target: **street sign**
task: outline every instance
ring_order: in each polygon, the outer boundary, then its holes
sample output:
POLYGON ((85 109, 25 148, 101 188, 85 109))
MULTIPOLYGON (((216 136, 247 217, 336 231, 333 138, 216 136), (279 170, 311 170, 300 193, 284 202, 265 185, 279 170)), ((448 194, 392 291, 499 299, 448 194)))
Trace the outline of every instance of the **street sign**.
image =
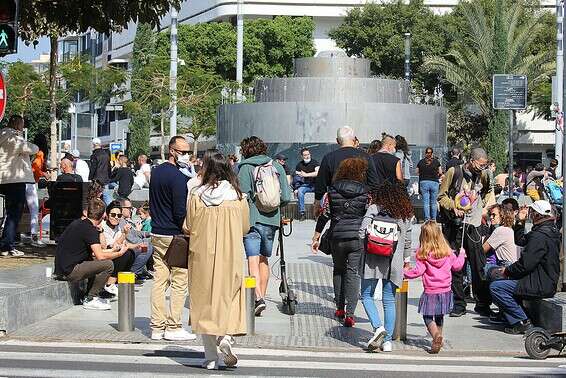
POLYGON ((4 76, 0 71, 0 121, 3 119, 5 112, 7 101, 6 83, 5 82, 4 76))
POLYGON ((113 154, 121 150, 122 150, 122 144, 120 143, 111 143, 110 145, 110 149, 113 154))
POLYGON ((493 108, 503 110, 522 110, 527 108, 527 77, 520 75, 495 74, 493 77, 493 95, 492 93, 493 101, 493 108))

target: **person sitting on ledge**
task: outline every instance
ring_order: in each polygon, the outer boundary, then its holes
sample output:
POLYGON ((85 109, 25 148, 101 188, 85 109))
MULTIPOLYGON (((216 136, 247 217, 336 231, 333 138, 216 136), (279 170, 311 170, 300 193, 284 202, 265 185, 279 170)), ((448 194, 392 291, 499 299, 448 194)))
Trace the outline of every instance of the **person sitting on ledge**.
POLYGON ((63 158, 60 163, 60 168, 62 173, 57 177, 56 181, 59 182, 79 182, 77 183, 83 182, 82 177, 74 172, 73 162, 67 158, 63 158))
POLYGON ((90 310, 110 310, 110 305, 107 300, 98 297, 112 272, 114 267, 112 260, 121 256, 128 250, 125 245, 120 249, 105 253, 101 248, 99 227, 105 216, 106 207, 103 201, 99 199, 89 201, 86 218, 78 219, 72 222, 65 230, 59 240, 55 256, 55 274, 69 281, 77 281, 88 279, 90 288, 83 303, 83 308, 90 310))
POLYGON ((521 300, 526 299, 537 299, 553 297, 556 292, 560 271, 560 259, 559 259, 561 236, 555 225, 555 219, 550 202, 539 199, 529 206, 530 214, 533 224, 533 229, 526 237, 527 243, 519 259, 507 267, 500 268, 501 275, 507 279, 491 282, 490 289, 492 298, 503 313, 510 327, 505 328, 505 332, 511 334, 522 334, 533 326, 521 306, 521 300))

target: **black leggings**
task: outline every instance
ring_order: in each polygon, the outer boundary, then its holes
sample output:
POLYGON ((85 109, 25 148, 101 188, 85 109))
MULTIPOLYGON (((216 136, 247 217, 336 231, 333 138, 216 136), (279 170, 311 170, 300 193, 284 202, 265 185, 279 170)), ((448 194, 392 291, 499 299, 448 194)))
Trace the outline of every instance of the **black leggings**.
POLYGON ((441 315, 428 316, 430 315, 423 315, 423 318, 426 326, 427 326, 432 322, 434 321, 438 327, 442 327, 443 325, 444 315, 440 314, 441 315))

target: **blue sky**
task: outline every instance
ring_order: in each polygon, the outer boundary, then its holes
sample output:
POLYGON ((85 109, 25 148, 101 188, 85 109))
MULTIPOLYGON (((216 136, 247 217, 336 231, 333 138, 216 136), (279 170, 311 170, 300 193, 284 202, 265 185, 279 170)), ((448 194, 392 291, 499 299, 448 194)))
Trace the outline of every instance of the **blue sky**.
POLYGON ((5 56, 6 57, 0 58, 5 61, 12 62, 20 60, 24 62, 28 63, 38 58, 41 53, 49 53, 50 49, 50 44, 48 38, 40 38, 38 44, 34 50, 33 45, 26 46, 22 40, 18 40, 18 53, 5 56))

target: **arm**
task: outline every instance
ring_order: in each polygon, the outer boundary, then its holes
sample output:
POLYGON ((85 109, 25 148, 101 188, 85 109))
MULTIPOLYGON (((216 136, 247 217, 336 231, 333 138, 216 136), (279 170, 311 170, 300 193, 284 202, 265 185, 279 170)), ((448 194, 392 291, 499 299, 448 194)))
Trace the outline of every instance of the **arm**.
POLYGON ((463 267, 465 262, 466 255, 465 250, 461 247, 459 255, 457 256, 454 254, 452 255, 453 261, 451 270, 455 272, 461 271, 463 267))
POLYGON ((279 174, 279 177, 278 177, 281 190, 281 207, 285 206, 289 203, 292 198, 292 193, 290 188, 288 184, 287 183, 287 179, 285 171, 283 167, 278 162, 274 162, 274 164, 279 174))
POLYGON ((183 225, 186 216, 187 190, 187 184, 185 180, 181 178, 177 178, 178 181, 171 185, 172 191, 173 216, 173 220, 178 227, 182 229, 183 225))
POLYGON ((377 213, 377 207, 376 205, 372 205, 367 209, 366 213, 363 218, 359 231, 359 238, 361 239, 365 239, 367 227, 370 225, 373 219, 377 213))
POLYGON ((95 154, 92 154, 90 157, 90 165, 91 169, 89 171, 89 181, 92 181, 94 177, 94 173, 98 164, 97 159, 95 154))
POLYGON ((92 251, 94 255, 97 260, 112 260, 121 256, 128 250, 128 246, 126 245, 122 246, 120 250, 118 251, 112 250, 108 252, 103 250, 101 246, 101 244, 92 244, 94 245, 90 245, 92 251))
POLYGON ((413 279, 422 276, 426 270, 426 267, 423 261, 419 259, 416 260, 416 265, 414 268, 410 269, 405 269, 404 272, 404 277, 408 279, 413 279))
POLYGON ((438 201, 441 207, 447 210, 454 210, 455 207, 453 199, 449 197, 449 193, 448 192, 453 178, 454 172, 454 168, 452 167, 447 171, 443 180, 440 186, 438 197, 438 201))
POLYGON ((36 145, 27 141, 20 137, 16 140, 16 146, 15 151, 20 154, 27 155, 33 155, 37 153, 38 153, 39 149, 36 145))
POLYGON ((318 176, 318 172, 320 167, 315 167, 315 171, 310 173, 304 173, 303 171, 302 177, 316 177, 318 176))
POLYGON ((244 197, 241 202, 242 214, 242 225, 243 235, 245 235, 249 232, 250 228, 249 205, 244 197))
POLYGON ((192 200, 193 196, 190 194, 188 194, 188 198, 186 208, 186 214, 185 219, 183 225, 183 232, 186 236, 190 235, 192 220, 190 217, 190 214, 194 214, 194 212, 192 208, 193 206, 192 200))
POLYGON ((396 167, 396 176, 399 181, 403 181, 403 174, 401 166, 401 161, 398 161, 396 167))
POLYGON ((483 249, 484 253, 486 253, 487 254, 492 248, 488 241, 485 241, 483 244, 483 249))
POLYGON ((519 259, 514 263, 506 268, 506 275, 513 279, 520 279, 526 276, 536 269, 540 262, 546 256, 546 243, 541 240, 532 240, 525 248, 519 259))
POLYGON ((317 208, 316 203, 322 199, 327 190, 328 185, 331 181, 331 174, 330 170, 328 166, 328 160, 326 156, 322 160, 315 184, 315 208, 317 208))
POLYGON ((368 186, 373 189, 377 187, 380 183, 377 176, 377 172, 372 158, 368 157, 367 181, 368 186))

